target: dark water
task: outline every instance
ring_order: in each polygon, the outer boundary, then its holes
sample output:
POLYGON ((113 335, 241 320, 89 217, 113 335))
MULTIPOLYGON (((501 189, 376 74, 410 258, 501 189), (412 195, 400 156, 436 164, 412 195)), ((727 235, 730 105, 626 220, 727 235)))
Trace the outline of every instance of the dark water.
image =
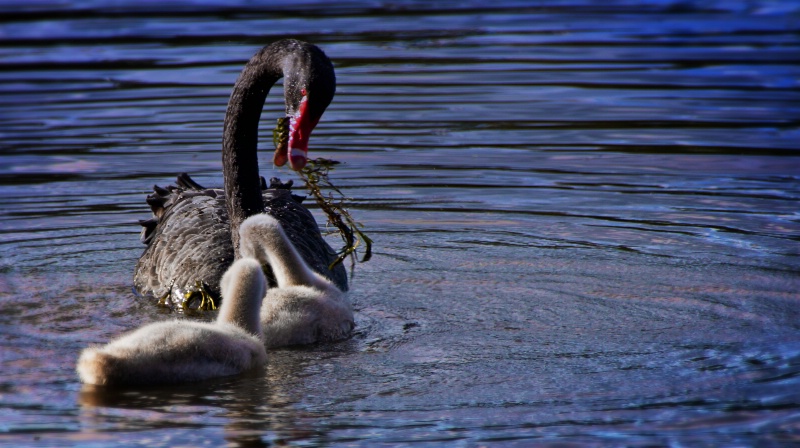
MULTIPOLYGON (((0 442, 12 445, 68 445, 229 446, 446 443, 454 446, 561 444, 770 446, 800 440, 800 8, 794 1, 548 1, 537 4, 502 0, 495 2, 283 2, 267 8, 248 2, 4 2, 0 8, 0 269, 0 442), (268 367, 248 376, 173 388, 113 392, 81 387, 73 368, 80 349, 171 314, 131 294, 132 267, 141 251, 136 221, 150 216, 144 198, 153 184, 166 185, 184 170, 209 187, 221 185, 220 138, 227 97, 241 66, 259 47, 285 35, 319 43, 335 62, 339 83, 337 96, 311 139, 312 154, 344 161, 333 179, 354 200, 351 210, 375 241, 375 259, 356 268, 351 295, 357 309, 358 335, 343 344, 272 352, 268 367)), ((269 129, 282 111, 277 88, 264 111, 262 174, 291 179, 291 171, 271 168, 269 129)))

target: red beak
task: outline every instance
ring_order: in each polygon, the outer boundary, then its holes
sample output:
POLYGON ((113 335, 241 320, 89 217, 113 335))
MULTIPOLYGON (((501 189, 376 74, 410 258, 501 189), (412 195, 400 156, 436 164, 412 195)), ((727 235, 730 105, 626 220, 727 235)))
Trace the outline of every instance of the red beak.
POLYGON ((304 96, 300 103, 296 116, 290 117, 288 145, 288 153, 276 152, 274 158, 275 165, 282 166, 288 161, 292 169, 296 171, 300 170, 306 165, 308 158, 308 145, 310 134, 318 123, 318 119, 315 120, 308 116, 307 100, 307 96, 304 96))

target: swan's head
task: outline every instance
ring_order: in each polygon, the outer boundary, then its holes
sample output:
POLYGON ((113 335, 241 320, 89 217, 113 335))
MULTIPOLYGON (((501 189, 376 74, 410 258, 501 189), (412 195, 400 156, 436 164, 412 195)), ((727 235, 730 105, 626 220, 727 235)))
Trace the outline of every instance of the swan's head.
POLYGON ((295 57, 289 58, 284 67, 285 80, 284 85, 284 93, 286 104, 286 110, 288 121, 288 136, 287 145, 276 150, 274 158, 275 165, 282 166, 288 161, 291 168, 297 171, 301 170, 306 164, 308 157, 309 136, 318 123, 322 115, 332 100, 335 93, 336 85, 334 70, 331 62, 319 48, 309 44, 304 44, 301 51, 295 52, 295 57))

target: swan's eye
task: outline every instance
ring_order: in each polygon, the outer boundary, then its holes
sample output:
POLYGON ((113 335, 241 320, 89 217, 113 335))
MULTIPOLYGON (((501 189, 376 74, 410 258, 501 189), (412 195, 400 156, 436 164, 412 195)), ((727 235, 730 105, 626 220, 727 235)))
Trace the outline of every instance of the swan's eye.
POLYGON ((303 96, 307 96, 307 90, 304 88, 301 89, 301 93, 303 96))

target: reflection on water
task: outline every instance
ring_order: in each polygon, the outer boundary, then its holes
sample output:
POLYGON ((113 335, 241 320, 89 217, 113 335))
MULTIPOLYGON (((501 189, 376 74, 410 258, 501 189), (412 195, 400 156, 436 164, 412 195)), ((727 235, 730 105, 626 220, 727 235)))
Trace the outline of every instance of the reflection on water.
MULTIPOLYGON (((356 444, 423 442, 527 444, 534 440, 582 443, 751 445, 792 440, 800 433, 799 221, 800 184, 798 34, 800 11, 793 2, 552 2, 532 8, 523 2, 429 4, 424 2, 252 5, 174 2, 154 10, 138 3, 6 3, 0 7, 0 189, 0 291, 3 377, 0 387, 0 438, 16 445, 132 444, 183 445, 356 444), (221 185, 220 137, 227 96, 242 65, 256 49, 282 35, 319 43, 334 61, 340 88, 311 141, 311 154, 345 162, 333 174, 336 184, 354 199, 353 212, 376 242, 373 260, 356 268, 351 295, 357 310, 357 335, 343 344, 273 351, 267 368, 247 376, 169 388, 110 391, 80 386, 73 368, 79 349, 148 322, 172 317, 168 311, 137 299, 131 292, 132 267, 141 251, 136 221, 149 217, 144 197, 153 184, 171 183, 178 172, 189 172, 201 185, 221 185)), ((270 126, 283 109, 276 91, 263 111, 261 174, 292 179, 292 173, 270 167, 270 126)))

